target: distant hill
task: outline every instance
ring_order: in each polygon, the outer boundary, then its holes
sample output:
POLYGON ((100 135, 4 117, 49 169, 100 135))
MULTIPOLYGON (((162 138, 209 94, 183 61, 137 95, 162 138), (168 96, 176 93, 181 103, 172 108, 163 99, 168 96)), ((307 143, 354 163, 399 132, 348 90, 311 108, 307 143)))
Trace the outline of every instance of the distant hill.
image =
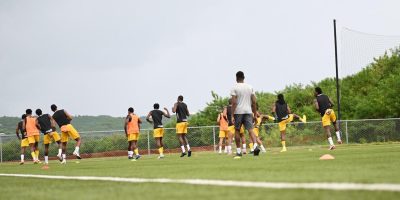
MULTIPOLYGON (((124 117, 113 117, 105 115, 99 116, 74 116, 72 123, 78 131, 90 131, 123 130, 124 128, 124 117)), ((21 118, 15 117, 9 117, 3 116, 5 117, 0 117, 0 133, 15 134, 16 126, 20 119, 21 118)), ((144 116, 140 117, 142 122, 141 129, 152 129, 153 125, 147 122, 144 116)), ((165 124, 169 123, 170 119, 164 119, 165 124)), ((175 119, 172 116, 171 119, 175 119)))

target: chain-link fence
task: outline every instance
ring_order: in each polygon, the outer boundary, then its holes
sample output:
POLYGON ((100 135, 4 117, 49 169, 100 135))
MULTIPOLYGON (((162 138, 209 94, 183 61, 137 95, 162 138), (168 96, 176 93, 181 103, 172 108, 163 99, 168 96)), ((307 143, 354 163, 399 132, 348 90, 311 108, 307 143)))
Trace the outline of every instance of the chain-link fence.
MULTIPOLYGON (((343 143, 364 143, 381 142, 400 141, 400 118, 394 118, 390 119, 352 120, 345 120, 340 122, 343 143)), ((128 144, 123 130, 115 130, 113 131, 96 131, 80 132, 82 140, 80 151, 82 157, 86 158, 99 157, 126 156, 128 144)), ((309 122, 307 123, 292 123, 288 125, 286 139, 288 146, 323 145, 327 144, 326 136, 320 122, 309 122)), ((190 144, 193 151, 215 151, 217 147, 219 130, 218 126, 204 126, 202 127, 189 127, 187 136, 190 144)), ((18 161, 21 153, 20 142, 15 135, 3 135, 0 135, 0 161, 18 161)), ((267 148, 276 147, 280 146, 280 135, 277 123, 269 123, 263 125, 259 136, 267 148)), ((141 130, 138 142, 138 147, 141 154, 153 154, 158 153, 153 134, 153 130, 141 130)), ((165 153, 174 153, 180 151, 180 145, 175 132, 175 128, 166 128, 163 140, 165 153)), ((49 156, 54 158, 57 152, 57 145, 53 143, 50 145, 49 156)), ((68 144, 68 153, 72 153, 74 148, 75 141, 71 140, 68 144)), ((29 154, 30 150, 28 146, 25 152, 26 158, 30 158, 29 154)), ((43 155, 43 144, 39 145, 41 157, 43 155)), ((332 137, 336 137, 332 126, 332 137)))

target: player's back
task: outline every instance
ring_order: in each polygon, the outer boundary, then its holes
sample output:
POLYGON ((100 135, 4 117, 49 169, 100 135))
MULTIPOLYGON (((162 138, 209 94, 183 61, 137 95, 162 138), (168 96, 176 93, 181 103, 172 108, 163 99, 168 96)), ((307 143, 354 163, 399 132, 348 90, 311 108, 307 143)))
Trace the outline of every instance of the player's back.
POLYGON ((186 122, 187 120, 188 115, 189 115, 188 111, 187 106, 184 102, 178 102, 177 105, 176 112, 177 120, 178 124, 180 122, 186 122))
POLYGON ((154 129, 158 128, 162 128, 163 127, 162 120, 163 112, 160 110, 156 109, 151 111, 151 115, 153 122, 153 127, 154 129))
POLYGON ((319 111, 322 117, 324 115, 326 110, 331 108, 332 106, 330 102, 330 100, 328 96, 324 94, 321 94, 316 97, 319 109, 319 111))
POLYGON ((53 116, 52 116, 53 118, 59 126, 59 127, 70 124, 70 121, 64 111, 65 110, 56 110, 58 111, 54 112, 53 116))

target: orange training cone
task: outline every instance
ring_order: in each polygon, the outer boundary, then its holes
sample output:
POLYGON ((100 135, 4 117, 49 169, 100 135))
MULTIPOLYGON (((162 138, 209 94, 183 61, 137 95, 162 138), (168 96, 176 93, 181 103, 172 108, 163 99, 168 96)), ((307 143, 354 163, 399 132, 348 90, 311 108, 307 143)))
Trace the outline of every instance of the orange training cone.
POLYGON ((326 154, 322 155, 319 159, 320 160, 331 160, 335 159, 332 155, 328 154, 326 154))

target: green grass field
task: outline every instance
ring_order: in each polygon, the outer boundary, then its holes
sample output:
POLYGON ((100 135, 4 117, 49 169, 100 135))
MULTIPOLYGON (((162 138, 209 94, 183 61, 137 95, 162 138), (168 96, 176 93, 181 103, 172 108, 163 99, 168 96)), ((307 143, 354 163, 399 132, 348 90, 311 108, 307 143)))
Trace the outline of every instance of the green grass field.
MULTIPOLYGON (((390 144, 348 145, 341 145, 334 151, 328 151, 326 147, 315 146, 290 148, 287 153, 279 153, 279 149, 273 149, 257 157, 246 155, 241 160, 235 160, 230 156, 217 154, 209 152, 194 152, 192 157, 180 158, 178 154, 170 154, 161 160, 156 159, 156 155, 144 156, 139 160, 133 163, 124 157, 88 159, 82 160, 78 165, 75 160, 69 159, 67 165, 61 165, 56 161, 52 161, 48 170, 41 169, 42 165, 34 165, 30 163, 20 166, 16 163, 4 163, 0 165, 0 173, 83 176, 151 178, 228 180, 270 182, 293 182, 297 183, 314 182, 380 183, 400 183, 400 143, 390 144), (334 155, 335 160, 320 161, 318 157, 327 153, 334 155)), ((168 183, 131 183, 100 181, 55 180, 46 179, 11 177, 0 177, 0 199, 69 199, 76 195, 80 199, 185 199, 189 200, 210 198, 215 199, 311 199, 399 199, 400 192, 374 191, 364 191, 300 189, 272 189, 225 186, 205 186, 168 183)))

